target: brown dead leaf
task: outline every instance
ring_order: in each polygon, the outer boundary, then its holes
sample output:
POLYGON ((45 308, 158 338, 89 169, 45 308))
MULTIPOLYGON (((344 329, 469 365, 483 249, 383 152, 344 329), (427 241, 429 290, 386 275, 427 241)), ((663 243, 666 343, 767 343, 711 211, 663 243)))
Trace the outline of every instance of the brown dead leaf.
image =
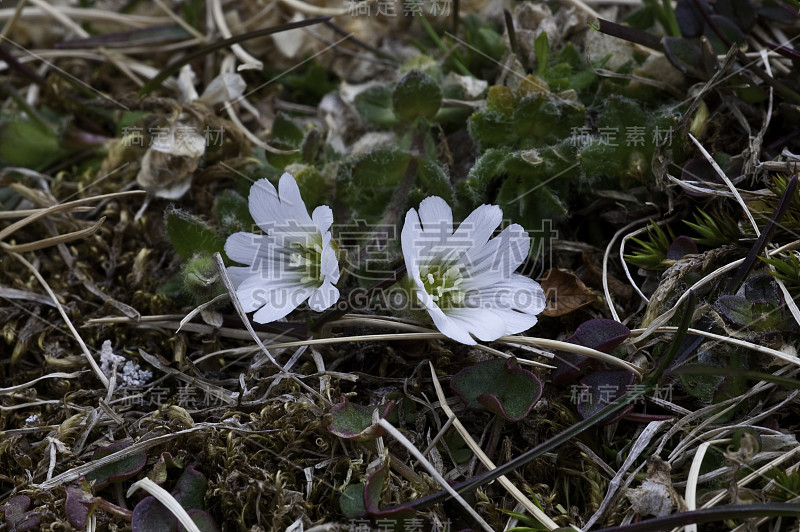
POLYGON ((552 317, 562 316, 593 303, 597 300, 597 296, 583 282, 570 272, 553 268, 545 272, 541 285, 545 293, 547 305, 541 315, 552 317))

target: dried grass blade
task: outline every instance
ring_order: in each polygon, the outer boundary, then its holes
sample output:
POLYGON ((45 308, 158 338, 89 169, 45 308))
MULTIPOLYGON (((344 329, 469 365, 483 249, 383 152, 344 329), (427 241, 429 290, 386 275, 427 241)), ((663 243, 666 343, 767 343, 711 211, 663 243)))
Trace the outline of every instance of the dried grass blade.
POLYGON ((85 198, 52 206, 45 209, 37 210, 37 212, 8 226, 0 232, 0 241, 5 239, 16 231, 38 219, 57 212, 68 211, 74 207, 107 199, 117 198, 135 195, 145 195, 146 191, 124 191, 85 198))
POLYGON ((172 495, 150 479, 146 477, 132 484, 128 490, 126 496, 129 497, 140 488, 146 491, 164 505, 178 520, 188 532, 200 532, 200 530, 185 510, 172 495))
POLYGON ((65 373, 61 372, 51 373, 42 376, 22 384, 17 385, 5 388, 0 388, 0 394, 4 394, 16 392, 27 388, 42 380, 54 378, 61 378, 68 379, 77 377, 83 373, 83 371, 77 371, 79 372, 65 373))
POLYGON ((13 245, 2 242, 0 244, 6 251, 20 253, 39 250, 58 245, 63 244, 89 236, 97 232, 105 220, 105 216, 90 227, 80 230, 48 238, 25 244, 13 245))

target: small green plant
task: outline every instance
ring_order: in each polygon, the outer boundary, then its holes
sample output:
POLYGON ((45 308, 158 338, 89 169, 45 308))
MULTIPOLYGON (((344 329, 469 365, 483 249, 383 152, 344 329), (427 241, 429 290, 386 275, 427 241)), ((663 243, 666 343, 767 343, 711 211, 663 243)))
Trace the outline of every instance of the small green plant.
POLYGON ((648 270, 662 270, 669 266, 667 259, 667 254, 671 243, 674 237, 670 228, 665 231, 656 222, 651 222, 647 229, 647 236, 643 238, 631 238, 632 241, 639 245, 639 249, 632 252, 624 256, 626 261, 639 267, 648 270))

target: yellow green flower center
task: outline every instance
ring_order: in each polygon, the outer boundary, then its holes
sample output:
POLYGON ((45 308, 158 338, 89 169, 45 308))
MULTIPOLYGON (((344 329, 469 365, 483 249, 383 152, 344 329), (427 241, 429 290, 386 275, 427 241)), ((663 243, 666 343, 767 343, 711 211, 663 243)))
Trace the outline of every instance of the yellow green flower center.
POLYGON ((290 245, 293 250, 289 258, 289 263, 291 267, 300 269, 304 275, 299 282, 304 284, 309 283, 320 283, 324 280, 321 268, 321 263, 322 247, 321 242, 314 241, 305 245, 298 242, 294 242, 290 245))
POLYGON ((456 266, 438 265, 429 265, 421 267, 420 272, 421 277, 425 290, 437 304, 441 308, 447 308, 458 307, 464 300, 465 295, 463 291, 460 287, 463 281, 460 269, 456 266))

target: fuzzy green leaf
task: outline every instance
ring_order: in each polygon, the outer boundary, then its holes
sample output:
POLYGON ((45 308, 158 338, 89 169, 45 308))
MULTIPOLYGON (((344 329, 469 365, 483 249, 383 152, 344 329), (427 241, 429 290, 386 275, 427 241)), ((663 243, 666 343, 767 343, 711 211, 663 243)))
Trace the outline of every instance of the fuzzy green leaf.
POLYGON ((441 90, 437 82, 429 76, 417 70, 411 70, 399 81, 392 94, 392 106, 394 113, 401 121, 412 121, 419 117, 430 119, 435 115, 441 106, 442 98, 441 90))
POLYGON ((355 98, 354 102, 357 110, 364 121, 375 126, 386 127, 391 127, 399 123, 399 121, 392 108, 392 89, 384 85, 375 85, 360 92, 355 98))
POLYGON ((209 255, 223 250, 225 240, 215 231, 199 218, 179 209, 168 208, 165 215, 166 232, 169 239, 175 249, 184 260, 188 260, 196 253, 205 253, 209 255))

